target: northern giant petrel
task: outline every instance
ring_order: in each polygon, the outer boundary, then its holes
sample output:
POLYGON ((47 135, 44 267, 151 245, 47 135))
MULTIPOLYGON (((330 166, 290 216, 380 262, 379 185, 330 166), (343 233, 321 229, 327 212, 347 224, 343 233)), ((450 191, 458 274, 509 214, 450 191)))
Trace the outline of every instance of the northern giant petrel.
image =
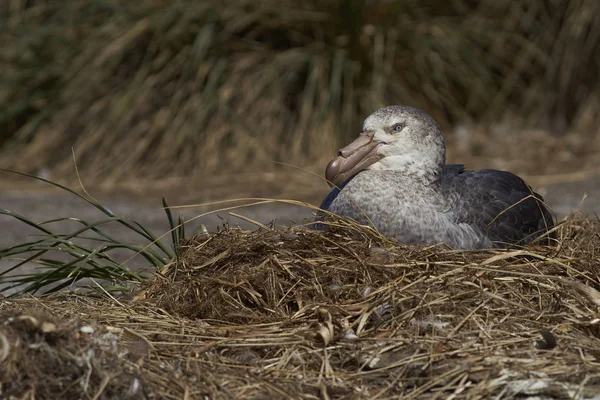
MULTIPOLYGON (((406 106, 388 106, 375 112, 364 121, 362 133, 354 142, 338 151, 338 155, 326 167, 326 179, 336 186, 322 202, 321 209, 356 220, 362 224, 372 224, 384 235, 397 238, 401 243, 428 245, 444 243, 455 249, 471 249, 503 247, 513 244, 527 244, 553 226, 554 220, 542 197, 534 192, 521 178, 509 172, 489 169, 474 171, 466 171, 463 165, 445 165, 446 148, 441 129, 432 117, 420 110, 406 106)), ((325 215, 321 212, 317 221, 322 221, 325 215)))

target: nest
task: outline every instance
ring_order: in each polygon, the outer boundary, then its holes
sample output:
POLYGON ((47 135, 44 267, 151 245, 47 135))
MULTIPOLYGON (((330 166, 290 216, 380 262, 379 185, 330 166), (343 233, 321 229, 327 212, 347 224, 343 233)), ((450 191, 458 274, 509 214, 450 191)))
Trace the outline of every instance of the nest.
POLYGON ((0 301, 1 396, 19 398, 85 397, 94 398, 327 398, 509 398, 535 396, 539 398, 590 398, 600 392, 600 298, 598 277, 600 240, 600 221, 574 217, 558 228, 556 245, 504 250, 454 251, 439 246, 424 248, 401 246, 367 229, 355 227, 323 232, 297 228, 250 231, 231 229, 187 241, 179 257, 142 286, 133 298, 65 296, 0 301))

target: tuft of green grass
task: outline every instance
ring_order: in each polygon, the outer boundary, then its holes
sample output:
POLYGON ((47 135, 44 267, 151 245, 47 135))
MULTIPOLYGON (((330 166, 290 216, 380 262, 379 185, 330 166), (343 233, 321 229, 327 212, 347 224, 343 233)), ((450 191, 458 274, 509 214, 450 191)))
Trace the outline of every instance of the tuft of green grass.
POLYGON ((34 171, 50 167, 61 177, 73 174, 67 151, 74 145, 88 179, 133 175, 150 177, 177 174, 212 173, 223 170, 238 171, 259 165, 277 168, 274 160, 296 165, 313 165, 327 160, 336 146, 356 135, 363 117, 382 105, 402 103, 423 108, 444 124, 464 119, 496 120, 508 113, 535 123, 546 120, 553 128, 572 125, 583 115, 599 115, 600 27, 594 16, 600 15, 600 3, 595 0, 500 0, 492 2, 455 1, 313 0, 302 2, 282 1, 194 0, 128 2, 124 0, 94 0, 68 1, 38 0, 34 2, 6 2, 0 5, 0 70, 0 166, 34 171))
POLYGON ((126 283, 141 281, 145 276, 129 269, 124 262, 116 260, 112 255, 115 251, 130 251, 132 257, 142 256, 150 268, 159 269, 173 260, 180 252, 180 245, 186 236, 181 216, 177 226, 165 198, 163 202, 171 228, 173 246, 171 250, 162 240, 162 236, 157 237, 142 225, 125 217, 117 216, 88 194, 81 194, 70 188, 55 182, 24 173, 2 169, 1 171, 33 178, 64 190, 88 203, 102 212, 107 217, 98 221, 90 222, 75 217, 59 218, 41 222, 37 222, 8 210, 0 209, 0 214, 12 217, 37 230, 39 238, 23 243, 0 249, 0 259, 16 261, 14 265, 0 272, 0 293, 18 288, 17 294, 29 293, 33 294, 43 291, 47 293, 58 291, 83 279, 90 278, 108 282, 103 288, 107 290, 120 291, 127 291, 126 283), (119 223, 127 229, 139 235, 141 244, 126 243, 113 237, 104 230, 105 225, 119 223), (65 234, 52 229, 49 225, 66 221, 77 222, 81 227, 65 234), (38 264, 36 271, 25 274, 11 274, 29 263, 38 264), (83 245, 82 240, 92 244, 83 245))

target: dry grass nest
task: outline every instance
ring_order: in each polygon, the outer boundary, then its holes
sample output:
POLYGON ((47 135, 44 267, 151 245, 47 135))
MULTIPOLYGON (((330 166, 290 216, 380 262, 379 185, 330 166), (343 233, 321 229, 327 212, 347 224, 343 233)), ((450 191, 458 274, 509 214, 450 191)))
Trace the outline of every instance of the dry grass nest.
POLYGON ((95 297, 65 294, 46 298, 25 298, 0 301, 0 396, 18 398, 187 398, 394 398, 453 399, 522 398, 591 398, 600 392, 600 284, 597 271, 600 266, 600 221, 574 216, 558 228, 556 245, 521 249, 474 251, 453 251, 440 246, 425 248, 401 246, 368 229, 348 226, 325 232, 297 228, 248 231, 233 229, 188 240, 178 258, 143 285, 133 298, 95 297))

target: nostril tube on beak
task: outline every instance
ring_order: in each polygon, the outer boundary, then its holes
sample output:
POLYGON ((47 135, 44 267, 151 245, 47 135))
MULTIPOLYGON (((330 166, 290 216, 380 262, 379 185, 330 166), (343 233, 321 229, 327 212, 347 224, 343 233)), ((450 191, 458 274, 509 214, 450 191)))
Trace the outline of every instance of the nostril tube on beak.
POLYGON ((326 168, 325 175, 331 186, 332 184, 337 185, 342 183, 349 178, 368 167, 381 158, 376 151, 377 147, 380 142, 374 141, 372 132, 363 132, 356 140, 347 146, 342 148, 337 151, 337 155, 334 159, 330 161, 326 168))

